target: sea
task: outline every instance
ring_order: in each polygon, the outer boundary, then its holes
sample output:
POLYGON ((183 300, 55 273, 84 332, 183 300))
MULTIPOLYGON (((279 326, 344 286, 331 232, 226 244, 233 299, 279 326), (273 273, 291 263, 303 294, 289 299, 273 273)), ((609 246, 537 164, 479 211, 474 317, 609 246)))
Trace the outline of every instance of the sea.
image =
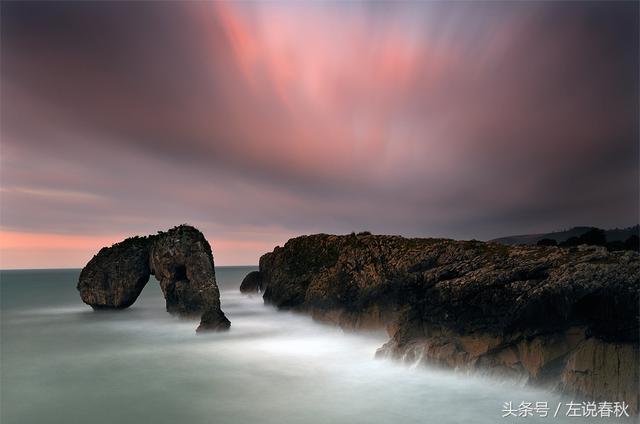
POLYGON ((542 390, 532 389, 512 381, 501 381, 478 375, 463 375, 448 371, 374 358, 375 352, 388 338, 384 333, 355 333, 317 322, 305 315, 279 311, 264 303, 260 296, 242 295, 238 289, 243 277, 257 267, 216 267, 223 310, 232 323, 229 332, 196 334, 197 321, 181 319, 167 313, 158 283, 152 278, 133 307, 121 311, 95 312, 81 301, 76 286, 80 270, 0 270, 0 424, 58 423, 65 424, 83 423, 226 424, 341 423, 435 423, 533 423, 634 422, 627 419, 593 417, 587 405, 542 390))

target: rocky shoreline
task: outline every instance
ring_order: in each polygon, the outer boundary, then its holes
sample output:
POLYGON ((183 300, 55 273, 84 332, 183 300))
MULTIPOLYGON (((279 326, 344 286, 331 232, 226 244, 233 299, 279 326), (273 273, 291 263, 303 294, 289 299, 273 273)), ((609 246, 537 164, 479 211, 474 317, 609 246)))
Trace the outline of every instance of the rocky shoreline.
POLYGON ((640 259, 637 251, 610 252, 599 246, 581 246, 569 248, 534 246, 506 246, 493 243, 439 239, 417 239, 361 233, 342 236, 320 234, 295 238, 261 257, 259 271, 248 276, 242 291, 263 291, 265 301, 279 308, 307 312, 316 319, 332 322, 346 329, 386 329, 391 338, 375 355, 455 369, 461 372, 481 372, 524 381, 590 400, 625 401, 637 414, 639 404, 638 383, 639 350, 638 345, 640 259))
POLYGON ((81 271, 77 288, 83 301, 96 309, 123 309, 133 305, 152 274, 157 278, 166 301, 166 309, 170 313, 186 317, 200 317, 201 321, 197 331, 229 329, 230 323, 220 308, 220 294, 216 281, 213 257, 210 245, 202 233, 195 228, 187 225, 181 225, 164 232, 144 237, 131 237, 110 247, 102 248, 81 271))

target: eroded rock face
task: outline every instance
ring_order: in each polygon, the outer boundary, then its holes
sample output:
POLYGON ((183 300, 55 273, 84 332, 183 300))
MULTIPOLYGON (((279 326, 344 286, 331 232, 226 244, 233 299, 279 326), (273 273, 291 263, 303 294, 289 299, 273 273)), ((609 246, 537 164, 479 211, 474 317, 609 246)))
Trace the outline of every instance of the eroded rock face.
POLYGON ((611 399, 624 399, 630 404, 630 408, 637 412, 639 408, 638 390, 639 372, 638 367, 639 355, 638 344, 626 343, 605 343, 593 337, 584 341, 571 352, 567 360, 561 376, 561 387, 567 392, 572 394, 585 395, 592 398, 611 399))
POLYGON ((260 258, 260 271, 265 301, 282 308, 309 312, 316 318, 333 322, 345 328, 387 328, 392 339, 379 351, 379 355, 468 371, 477 369, 550 387, 591 399, 627 402, 638 411, 638 382, 628 376, 638 370, 638 342, 640 261, 636 252, 607 252, 605 248, 583 246, 575 248, 520 246, 511 247, 474 241, 464 242, 440 239, 407 239, 395 236, 350 235, 338 236, 321 234, 296 238, 260 258), (621 368, 614 367, 614 357, 620 357, 621 368))
POLYGON ((149 261, 149 238, 143 237, 133 237, 109 247, 102 248, 81 271, 77 288, 83 301, 96 309, 120 309, 130 307, 135 301, 148 281, 150 276, 149 261))
POLYGON ((156 235, 130 238, 109 248, 103 248, 83 269, 80 276, 78 287, 82 300, 96 309, 114 308, 118 309, 125 308, 133 304, 148 281, 151 273, 159 280, 166 302, 167 311, 187 317, 200 316, 201 321, 197 331, 208 330, 224 330, 229 328, 230 323, 221 310, 219 290, 216 282, 213 258, 210 246, 202 233, 193 227, 182 225, 156 235))

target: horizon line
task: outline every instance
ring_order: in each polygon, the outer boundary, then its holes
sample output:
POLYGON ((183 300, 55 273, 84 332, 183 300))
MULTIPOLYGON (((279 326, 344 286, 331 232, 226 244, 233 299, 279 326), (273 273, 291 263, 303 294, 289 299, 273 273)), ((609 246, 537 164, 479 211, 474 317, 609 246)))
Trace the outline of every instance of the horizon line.
MULTIPOLYGON (((52 271, 75 270, 81 270, 85 267, 63 267, 59 268, 0 268, 0 272, 9 271, 52 271)), ((252 264, 250 265, 244 264, 242 265, 214 265, 214 268, 231 268, 236 267, 234 268, 249 267, 257 267, 259 264, 252 264)))

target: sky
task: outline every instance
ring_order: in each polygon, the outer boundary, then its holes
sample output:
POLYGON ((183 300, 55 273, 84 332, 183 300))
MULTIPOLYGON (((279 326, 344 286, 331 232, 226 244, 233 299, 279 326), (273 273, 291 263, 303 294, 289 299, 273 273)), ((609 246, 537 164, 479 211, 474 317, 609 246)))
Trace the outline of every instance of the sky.
POLYGON ((485 240, 501 236, 551 231, 575 226, 624 227, 638 223, 639 169, 638 2, 319 2, 197 2, 1 2, 0 269, 80 267, 102 247, 134 234, 150 234, 186 222, 202 230, 212 245, 216 265, 257 264, 260 255, 300 234, 364 232, 485 240))

